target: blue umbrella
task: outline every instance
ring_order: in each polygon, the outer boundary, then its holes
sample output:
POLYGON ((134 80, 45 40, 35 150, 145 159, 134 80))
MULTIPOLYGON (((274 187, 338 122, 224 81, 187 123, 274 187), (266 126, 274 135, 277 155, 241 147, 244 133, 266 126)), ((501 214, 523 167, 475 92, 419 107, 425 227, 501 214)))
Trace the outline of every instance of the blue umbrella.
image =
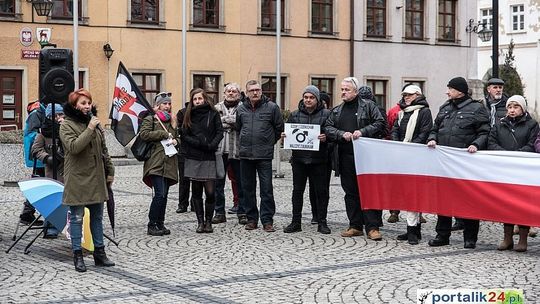
POLYGON ((62 204, 64 185, 57 181, 49 178, 42 177, 38 178, 34 178, 22 181, 18 183, 20 189, 25 197, 36 210, 49 222, 60 231, 62 231, 66 224, 66 216, 68 209, 68 207, 62 204))

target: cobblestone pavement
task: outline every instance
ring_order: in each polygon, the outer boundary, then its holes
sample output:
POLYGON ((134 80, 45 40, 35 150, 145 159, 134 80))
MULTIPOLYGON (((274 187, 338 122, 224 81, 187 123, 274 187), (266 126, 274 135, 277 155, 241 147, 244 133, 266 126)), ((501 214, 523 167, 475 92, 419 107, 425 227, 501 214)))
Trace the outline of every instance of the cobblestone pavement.
MULTIPOLYGON (((119 166, 114 186, 117 205, 117 221, 116 238, 120 243, 119 248, 108 242, 107 253, 118 265, 111 268, 97 268, 93 265, 91 255, 85 255, 88 271, 82 275, 74 271, 69 242, 62 237, 56 240, 38 239, 28 255, 23 254, 23 249, 35 232, 31 232, 10 253, 6 254, 23 199, 18 188, 0 187, 0 234, 3 239, 0 243, 0 303, 79 303, 83 302, 124 303, 409 303, 416 303, 416 289, 421 288, 523 288, 527 303, 540 303, 540 247, 538 239, 530 239, 529 251, 522 254, 514 252, 499 252, 495 249, 502 236, 501 224, 482 223, 477 250, 463 250, 462 232, 453 233, 450 246, 430 249, 426 241, 434 235, 435 216, 427 215, 428 223, 423 226, 423 239, 419 245, 411 246, 395 240, 397 235, 406 229, 404 217, 396 224, 386 224, 381 230, 385 239, 379 242, 367 240, 363 237, 343 238, 338 235, 347 225, 342 191, 337 178, 332 179, 329 224, 333 234, 323 235, 316 232, 316 226, 309 223, 311 217, 309 203, 304 209, 303 232, 285 235, 282 230, 291 220, 291 198, 292 185, 290 165, 283 161, 282 166, 286 178, 273 180, 277 209, 275 223, 278 229, 275 233, 267 233, 261 230, 247 231, 229 214, 227 223, 216 225, 214 234, 195 234, 196 222, 194 213, 175 214, 179 190, 175 185, 171 190, 165 224, 172 230, 171 236, 151 237, 146 235, 147 208, 151 198, 151 190, 141 182, 142 165, 119 166)), ((230 188, 227 188, 228 206, 231 198, 230 188)), ((106 219, 106 232, 111 233, 106 219)))

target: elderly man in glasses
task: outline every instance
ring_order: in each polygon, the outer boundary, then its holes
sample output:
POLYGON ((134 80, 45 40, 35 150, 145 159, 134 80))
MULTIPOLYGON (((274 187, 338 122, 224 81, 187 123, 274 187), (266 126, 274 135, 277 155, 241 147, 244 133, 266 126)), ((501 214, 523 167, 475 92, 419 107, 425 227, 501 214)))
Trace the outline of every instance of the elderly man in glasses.
POLYGON ((377 241, 383 239, 378 229, 381 221, 381 210, 362 210, 360 200, 356 173, 352 140, 362 137, 377 137, 386 127, 386 123, 377 106, 373 101, 360 98, 359 93, 359 81, 354 77, 347 77, 341 83, 341 96, 343 103, 333 109, 326 123, 326 133, 329 140, 337 143, 336 150, 338 162, 335 166, 335 171, 339 172, 342 187, 345 193, 345 204, 350 226, 340 234, 344 237, 362 236, 364 224, 368 238, 377 241))
POLYGON ((278 105, 262 94, 261 84, 255 80, 249 80, 246 85, 247 97, 237 109, 236 123, 239 131, 239 152, 241 172, 241 179, 243 198, 247 219, 246 230, 252 230, 257 229, 259 220, 259 211, 257 207, 256 190, 256 177, 258 174, 260 186, 260 220, 265 232, 274 232, 273 219, 275 212, 275 205, 272 182, 272 162, 274 151, 274 146, 280 138, 284 128, 283 119, 278 105))

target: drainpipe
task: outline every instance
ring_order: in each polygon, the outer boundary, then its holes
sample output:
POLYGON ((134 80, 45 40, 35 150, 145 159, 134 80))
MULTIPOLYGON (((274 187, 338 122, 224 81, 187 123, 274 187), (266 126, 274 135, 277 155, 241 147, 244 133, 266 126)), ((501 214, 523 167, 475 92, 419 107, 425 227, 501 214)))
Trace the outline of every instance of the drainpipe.
POLYGON ((350 68, 349 76, 354 76, 354 29, 355 25, 354 20, 354 0, 350 0, 350 51, 350 65, 349 70, 350 68))

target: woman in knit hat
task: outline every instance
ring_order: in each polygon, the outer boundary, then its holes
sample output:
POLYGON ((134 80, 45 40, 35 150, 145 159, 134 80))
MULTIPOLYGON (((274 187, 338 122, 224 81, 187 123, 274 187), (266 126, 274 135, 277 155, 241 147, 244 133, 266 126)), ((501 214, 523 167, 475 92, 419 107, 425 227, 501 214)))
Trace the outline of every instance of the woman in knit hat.
MULTIPOLYGON (((488 146, 488 150, 505 150, 512 151, 535 152, 534 144, 539 131, 538 123, 529 115, 525 98, 520 95, 513 95, 506 101, 507 115, 497 122, 492 128, 489 135, 488 146)), ((530 226, 519 226, 519 243, 514 248, 513 235, 514 224, 504 223, 504 238, 497 250, 506 250, 513 249, 518 252, 523 252, 527 250, 527 239, 530 226)))
POLYGON ((147 227, 147 234, 154 236, 170 235, 170 230, 164 226, 164 221, 169 189, 170 186, 178 183, 178 163, 176 155, 167 155, 165 151, 165 147, 162 143, 163 140, 168 140, 168 144, 177 145, 178 141, 176 126, 176 118, 171 113, 171 93, 167 92, 161 92, 154 97, 154 105, 155 115, 149 115, 143 119, 140 129, 139 135, 142 140, 153 143, 150 158, 144 162, 143 173, 143 180, 147 186, 152 187, 154 195, 149 210, 149 221, 147 227))

